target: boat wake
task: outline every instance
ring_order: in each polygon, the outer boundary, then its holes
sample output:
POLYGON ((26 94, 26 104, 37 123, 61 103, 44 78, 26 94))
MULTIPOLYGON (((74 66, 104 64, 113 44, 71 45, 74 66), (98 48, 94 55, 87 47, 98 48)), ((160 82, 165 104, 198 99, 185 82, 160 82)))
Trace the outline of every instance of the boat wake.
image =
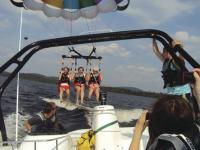
MULTIPOLYGON (((137 109, 127 110, 119 109, 115 109, 116 114, 119 124, 125 124, 122 126, 133 126, 136 121, 140 116, 143 110, 144 109, 137 109)), ((92 123, 92 119, 93 111, 89 111, 89 112, 85 114, 86 119, 87 117, 88 123, 91 127, 92 123)))
MULTIPOLYGON (((11 114, 5 117, 5 122, 8 136, 9 140, 15 140, 16 136, 16 114, 14 113, 11 114)), ((25 120, 26 120, 31 117, 29 116, 31 115, 19 113, 18 120, 18 137, 19 139, 23 138, 26 134, 25 130, 24 129, 24 125, 23 127, 25 120)))
POLYGON ((117 109, 115 110, 116 112, 117 117, 120 123, 121 122, 129 122, 133 120, 137 120, 140 116, 143 110, 144 109, 137 109, 127 110, 117 109))

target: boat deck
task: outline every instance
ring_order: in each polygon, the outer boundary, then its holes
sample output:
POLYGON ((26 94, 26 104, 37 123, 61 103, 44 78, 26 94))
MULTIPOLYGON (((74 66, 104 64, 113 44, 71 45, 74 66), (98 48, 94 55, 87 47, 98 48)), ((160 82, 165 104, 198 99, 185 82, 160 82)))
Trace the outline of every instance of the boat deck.
MULTIPOLYGON (((59 135, 47 135, 35 136, 27 135, 24 139, 23 141, 19 141, 20 144, 19 145, 17 149, 16 146, 17 144, 14 142, 10 142, 9 146, 2 146, 1 145, 0 150, 27 150, 27 148, 30 150, 53 150, 51 149, 60 150, 76 150, 76 145, 77 141, 81 136, 81 134, 89 130, 90 129, 81 129, 83 130, 78 130, 67 133, 69 134, 59 135)), ((128 150, 130 143, 132 139, 134 127, 126 127, 124 128, 120 128, 121 136, 121 143, 119 144, 122 149, 127 150, 128 150)), ((148 139, 148 130, 146 129, 143 134, 143 136, 140 145, 140 150, 144 150, 146 146, 148 139)))

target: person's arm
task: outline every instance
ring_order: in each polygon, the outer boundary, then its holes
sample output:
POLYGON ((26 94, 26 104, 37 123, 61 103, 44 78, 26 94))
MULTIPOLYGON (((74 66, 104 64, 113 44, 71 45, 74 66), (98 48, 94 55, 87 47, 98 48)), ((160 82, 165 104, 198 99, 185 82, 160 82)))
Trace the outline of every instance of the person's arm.
POLYGON ((77 75, 75 72, 73 72, 71 77, 74 82, 77 75))
POLYGON ((87 73, 84 73, 84 77, 85 85, 88 86, 87 73))
POLYGON ((153 47, 153 51, 158 58, 159 58, 163 63, 164 59, 161 52, 160 52, 159 48, 155 39, 154 38, 152 43, 153 47))
POLYGON ((129 147, 129 150, 139 150, 140 145, 140 141, 142 136, 143 130, 144 132, 146 117, 147 111, 143 111, 141 115, 136 124, 134 131, 133 137, 131 143, 129 147))
POLYGON ((86 82, 89 82, 90 78, 90 73, 86 73, 86 77, 85 75, 86 82))
POLYGON ((194 71, 194 74, 193 74, 195 78, 195 82, 193 90, 193 93, 196 98, 198 105, 200 111, 200 68, 196 68, 192 71, 194 71))
POLYGON ((33 127, 29 124, 28 120, 26 121, 25 121, 24 125, 25 131, 26 129, 28 133, 31 133, 31 128, 33 127))
POLYGON ((27 133, 30 133, 33 125, 37 125, 42 123, 42 122, 41 118, 37 115, 34 116, 28 120, 26 121, 25 121, 24 125, 25 129, 29 132, 27 133))
POLYGON ((62 75, 63 71, 60 71, 59 76, 59 80, 61 80, 62 75))
MULTIPOLYGON (((179 45, 180 46, 182 47, 183 43, 182 45, 181 41, 177 40, 173 40, 172 43, 172 47, 174 48, 179 45)), ((184 58, 179 52, 179 59, 181 59, 184 63, 184 58)))
POLYGON ((54 116, 53 116, 55 120, 52 121, 54 125, 53 126, 55 130, 59 130, 59 122, 55 114, 54 116))
POLYGON ((102 81, 103 80, 103 76, 102 73, 99 73, 99 81, 102 81))
POLYGON ((70 71, 69 74, 69 79, 70 81, 74 80, 75 75, 73 75, 75 74, 70 71))

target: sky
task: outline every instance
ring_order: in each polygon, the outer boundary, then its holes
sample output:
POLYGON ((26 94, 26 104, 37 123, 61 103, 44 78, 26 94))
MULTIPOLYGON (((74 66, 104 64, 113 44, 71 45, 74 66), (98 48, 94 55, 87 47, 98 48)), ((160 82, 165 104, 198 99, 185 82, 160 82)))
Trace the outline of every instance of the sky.
MULTIPOLYGON (((90 20, 82 18, 72 22, 61 18, 54 18, 46 17, 41 11, 23 10, 23 16, 22 37, 28 37, 28 40, 22 39, 21 48, 31 43, 39 40, 85 34, 89 31, 105 32, 146 29, 156 29, 161 30, 169 34, 171 37, 182 41, 185 49, 200 63, 200 50, 199 46, 200 40, 200 15, 200 1, 194 0, 131 0, 130 6, 124 12, 113 12, 100 14, 94 19, 90 20)), ((117 41, 79 45, 74 46, 76 50, 84 54, 89 54, 93 44, 97 49, 97 55, 103 57, 102 64, 102 71, 104 78, 102 84, 106 86, 118 86, 135 87, 149 91, 159 91, 163 92, 163 83, 160 71, 163 64, 154 56, 152 49, 152 39, 136 39, 138 40, 117 41)), ((2 65, 12 56, 18 51, 19 43, 20 13, 21 9, 12 5, 9 0, 0 0, 0 65, 2 65)), ((64 54, 68 54, 68 47, 60 47, 56 48, 50 48, 36 53, 20 72, 38 73, 50 76, 58 76, 59 69, 61 68, 61 56, 64 54)), ((79 61, 77 66, 84 66, 87 64, 83 61, 79 61)), ((65 65, 70 65, 70 61, 65 61, 65 65)), ((94 67, 99 62, 93 62, 94 67)), ((163 47, 159 45, 161 49, 163 47)))

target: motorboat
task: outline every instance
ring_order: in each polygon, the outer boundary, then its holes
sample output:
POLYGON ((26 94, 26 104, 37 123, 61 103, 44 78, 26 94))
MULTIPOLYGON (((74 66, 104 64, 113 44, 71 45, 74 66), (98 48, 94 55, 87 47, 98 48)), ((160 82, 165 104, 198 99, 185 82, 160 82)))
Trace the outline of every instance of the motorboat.
MULTIPOLYGON (((166 33, 162 31, 153 29, 145 29, 143 30, 133 30, 127 31, 113 32, 94 34, 66 37, 60 38, 50 39, 34 42, 26 46, 9 60, 4 64, 0 68, 0 75, 10 66, 14 64, 17 64, 15 69, 5 79, 0 86, 0 103, 3 99, 2 98, 4 91, 9 84, 15 77, 17 74, 34 54, 42 50, 52 47, 56 47, 68 45, 84 44, 94 42, 100 42, 120 40, 137 39, 150 38, 154 38, 162 43, 166 47, 170 47, 169 52, 172 56, 176 62, 184 71, 188 71, 186 67, 182 65, 177 55, 177 52, 181 54, 189 64, 193 67, 200 67, 198 63, 180 46, 176 46, 174 49, 169 46, 173 39, 166 33)), ((92 124, 91 128, 95 133, 95 139, 94 150, 127 150, 131 142, 134 130, 134 127, 119 127, 118 119, 115 112, 115 108, 111 105, 106 105, 106 103, 102 103, 102 105, 97 106, 92 109, 92 124)), ((2 109, 0 106, 0 128, 2 140, 1 144, 0 149, 5 150, 12 150, 16 149, 23 150, 70 150, 77 149, 77 141, 81 136, 82 134, 86 132, 91 129, 85 129, 73 131, 66 134, 58 135, 27 135, 20 141, 9 141, 7 135, 6 128, 3 115, 2 109)), ((149 137, 148 133, 148 129, 146 129, 142 136, 142 140, 140 144, 140 149, 144 150, 147 143, 149 137)))

